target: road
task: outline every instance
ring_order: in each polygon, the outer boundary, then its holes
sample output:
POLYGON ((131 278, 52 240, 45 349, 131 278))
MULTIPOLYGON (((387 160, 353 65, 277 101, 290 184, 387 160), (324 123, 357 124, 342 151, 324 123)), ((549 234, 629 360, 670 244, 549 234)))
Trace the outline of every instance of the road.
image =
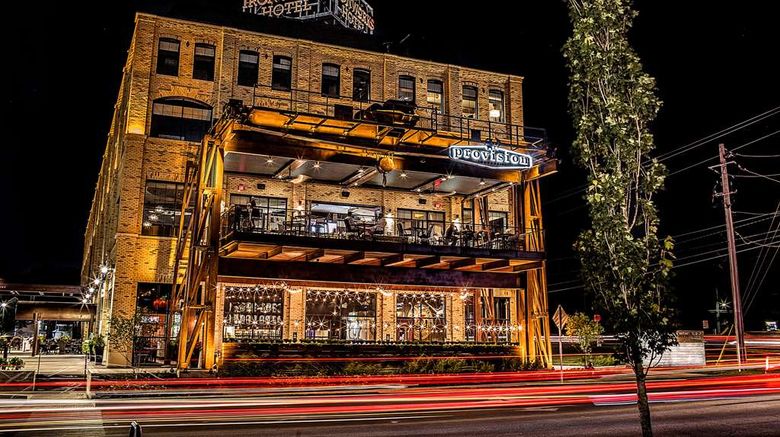
MULTIPOLYGON (((419 386, 327 387, 309 388, 305 391, 292 391, 288 388, 257 392, 221 391, 215 387, 211 396, 89 399, 64 398, 56 393, 36 393, 28 399, 0 399, 0 433, 16 435, 75 435, 79 436, 127 435, 129 422, 136 419, 144 428, 144 435, 329 435, 395 436, 400 435, 533 435, 552 433, 556 435, 636 435, 638 431, 634 384, 625 380, 575 381, 564 383, 512 383, 425 387, 419 386)), ((659 435, 779 435, 780 429, 780 374, 743 374, 704 377, 667 379, 650 381, 648 387, 659 435)))

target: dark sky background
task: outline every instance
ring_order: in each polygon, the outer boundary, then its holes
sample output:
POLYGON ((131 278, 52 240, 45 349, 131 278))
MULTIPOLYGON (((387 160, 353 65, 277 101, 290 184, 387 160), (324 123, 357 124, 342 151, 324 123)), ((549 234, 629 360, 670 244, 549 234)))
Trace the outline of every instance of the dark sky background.
MULTIPOLYGON (((5 17, 3 51, 11 78, 3 97, 4 130, 0 186, 7 188, 0 209, 0 278, 9 281, 78 284, 84 231, 136 13, 139 9, 164 14, 184 5, 219 3, 223 8, 231 2, 151 2, 54 2, 45 6, 27 1, 16 15, 5 17)), ((569 312, 591 309, 593 299, 582 290, 570 244, 587 222, 582 194, 583 173, 572 164, 569 153, 573 133, 567 113, 567 75, 560 48, 570 32, 565 2, 558 0, 505 2, 373 1, 378 41, 407 41, 391 46, 395 53, 525 76, 525 124, 548 129, 549 140, 561 150, 560 173, 544 179, 543 196, 548 243, 551 309, 561 302, 569 312)), ((777 67, 780 41, 773 2, 747 0, 735 3, 643 0, 635 3, 640 13, 630 37, 647 71, 657 79, 658 93, 664 104, 654 127, 659 154, 665 154, 780 106, 780 72, 777 67)), ((723 224, 723 210, 711 198, 718 176, 706 167, 715 164, 719 140, 732 149, 768 136, 739 150, 743 154, 780 156, 780 114, 775 114, 664 161, 672 174, 659 198, 664 233, 678 235, 723 224)), ((722 257, 678 268, 674 281, 682 327, 698 328, 714 304, 716 288, 721 298, 729 297, 728 264, 722 257)), ((766 318, 780 319, 780 257, 770 260, 779 249, 750 250, 738 255, 745 306, 756 295, 745 316, 748 327, 758 327, 766 318), (754 267, 761 252, 767 253, 764 269, 754 267), (767 278, 757 287, 764 272, 767 278)), ((780 201, 780 183, 761 178, 735 177, 735 221, 753 218, 744 212, 773 212, 780 201)), ((726 254, 723 227, 679 237, 678 256, 681 264, 726 254)), ((739 163, 751 171, 770 175, 780 173, 780 157, 766 158, 736 157, 739 163)), ((749 241, 780 245, 780 238, 766 239, 771 220, 765 219, 738 229, 749 241)), ((754 244, 738 240, 738 249, 757 248, 754 244)), ((735 168, 736 175, 751 175, 735 168)))

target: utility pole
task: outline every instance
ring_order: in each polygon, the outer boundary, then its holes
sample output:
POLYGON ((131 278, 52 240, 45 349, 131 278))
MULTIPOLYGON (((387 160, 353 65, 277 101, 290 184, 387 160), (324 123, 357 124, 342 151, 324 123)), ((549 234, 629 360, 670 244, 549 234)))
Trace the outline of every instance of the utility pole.
POLYGON ((738 365, 741 369, 743 354, 746 360, 745 346, 743 332, 744 327, 743 323, 736 253, 730 195, 732 194, 729 183, 727 166, 733 162, 726 162, 727 155, 724 143, 719 144, 719 154, 720 164, 715 167, 719 167, 721 178, 722 193, 725 218, 726 224, 731 286, 734 316, 734 324, 737 343, 736 348, 738 365))

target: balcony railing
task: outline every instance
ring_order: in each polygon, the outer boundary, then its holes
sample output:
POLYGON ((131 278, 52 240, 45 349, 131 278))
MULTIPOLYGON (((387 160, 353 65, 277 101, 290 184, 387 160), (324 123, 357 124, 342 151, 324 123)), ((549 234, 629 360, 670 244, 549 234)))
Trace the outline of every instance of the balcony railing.
POLYGON ((350 217, 318 214, 305 210, 298 210, 267 208, 253 208, 242 205, 234 205, 224 211, 222 219, 222 235, 226 236, 234 232, 249 234, 285 235, 316 238, 372 241, 435 246, 447 246, 537 252, 543 252, 543 231, 529 231, 506 225, 503 218, 491 220, 486 226, 456 221, 444 221, 402 218, 378 218, 372 215, 364 215, 354 214, 350 217))
MULTIPOLYGON (((386 110, 388 101, 364 100, 354 100, 349 96, 340 95, 332 96, 313 91, 297 89, 283 90, 274 89, 270 86, 258 84, 254 89, 252 106, 269 108, 299 114, 313 114, 341 120, 352 121, 368 120, 377 124, 402 127, 409 129, 421 129, 439 132, 455 137, 460 141, 481 142, 490 141, 512 146, 544 148, 546 144, 546 133, 544 129, 518 125, 503 121, 486 120, 443 113, 440 109, 434 106, 414 106, 413 114, 395 110, 386 110), (394 115, 401 118, 395 120, 394 115), (382 114, 377 118, 376 113, 382 114)), ((391 100, 397 103, 404 104, 399 100, 391 100)))

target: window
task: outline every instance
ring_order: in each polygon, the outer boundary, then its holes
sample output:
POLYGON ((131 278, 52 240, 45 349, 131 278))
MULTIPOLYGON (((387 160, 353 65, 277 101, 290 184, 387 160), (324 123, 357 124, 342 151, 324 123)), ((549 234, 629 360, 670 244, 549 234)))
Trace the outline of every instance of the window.
MULTIPOLYGON (((175 237, 178 233, 181 215, 181 210, 184 194, 184 184, 180 183, 156 181, 147 180, 144 195, 142 235, 166 237, 175 237)), ((195 201, 193 196, 190 206, 185 213, 185 226, 191 217, 195 201)))
POLYGON ((397 341, 412 341, 425 342, 446 340, 446 305, 444 296, 436 294, 414 294, 402 293, 397 295, 396 305, 397 341))
POLYGON ((477 114, 477 99, 478 91, 476 87, 467 85, 464 85, 462 91, 462 113, 463 117, 470 118, 476 118, 477 114))
POLYGON ((266 231, 280 232, 285 230, 284 224, 286 217, 287 199, 270 197, 243 195, 230 193, 230 204, 243 206, 237 210, 238 215, 232 222, 234 229, 253 232, 266 231), (252 207, 252 201, 254 201, 254 207, 252 207))
POLYGON ((370 100, 370 71, 363 69, 354 69, 353 74, 353 95, 352 99, 356 101, 366 101, 370 100))
POLYGON ((239 54, 239 58, 237 82, 238 85, 247 86, 255 86, 257 82, 258 74, 259 57, 257 53, 252 51, 245 51, 241 50, 239 54))
POLYGON ((442 81, 438 80, 428 80, 427 87, 427 103, 430 105, 440 113, 445 113, 444 105, 443 90, 443 85, 442 81))
MULTIPOLYGON (((171 296, 172 285, 163 283, 137 283, 136 313, 139 317, 139 325, 135 327, 133 342, 133 365, 140 366, 146 364, 161 365, 166 354, 166 335, 168 308, 171 296)), ((174 323, 174 332, 178 327, 178 323, 174 323)))
POLYGON ((489 223, 498 223, 494 226, 503 230, 507 228, 508 222, 508 212, 502 211, 488 211, 488 217, 489 223))
POLYGON ((495 90, 491 89, 489 92, 489 117, 490 121, 497 122, 505 122, 504 101, 504 93, 499 90, 495 90))
POLYGON ((499 342, 511 342, 510 331, 510 299, 507 297, 493 297, 494 311, 494 325, 496 328, 496 335, 499 342))
POLYGON ((406 75, 399 76, 398 98, 401 100, 411 101, 414 102, 416 98, 415 89, 416 85, 414 77, 406 75))
POLYGON ((321 92, 323 96, 334 97, 339 97, 340 91, 340 66, 333 64, 322 64, 322 71, 321 92))
MULTIPOLYGON (((463 201, 461 210, 462 214, 462 220, 463 224, 474 224, 474 209, 473 200, 463 201)), ((490 224, 495 220, 499 223, 502 229, 505 229, 508 224, 508 212, 504 211, 492 211, 488 211, 488 220, 490 224)))
POLYGON ((195 45, 195 49, 193 67, 193 78, 202 80, 213 81, 214 77, 215 57, 215 47, 212 45, 199 43, 195 45))
POLYGON ((272 90, 278 90, 287 91, 291 90, 292 74, 292 62, 291 58, 283 56, 273 56, 272 83, 272 90))
POLYGON ((211 126, 212 116, 211 106, 199 102, 183 98, 160 98, 153 103, 150 131, 150 136, 164 138, 200 142, 211 126))
POLYGON ((178 76, 179 56, 179 50, 180 44, 178 40, 167 38, 160 38, 158 47, 157 70, 157 74, 178 76))
POLYGON ((433 236, 442 236, 445 229, 445 216, 444 212, 404 209, 398 208, 398 223, 402 225, 405 230, 412 230, 413 235, 422 234, 433 236))
POLYGON ((376 341, 376 293, 336 290, 308 290, 306 298, 306 312, 305 335, 307 339, 366 341, 376 341))
POLYGON ((225 292, 225 300, 223 326, 223 341, 234 341, 243 339, 250 340, 278 340, 282 339, 283 317, 283 297, 284 290, 280 288, 255 286, 253 287, 228 287, 225 292))

